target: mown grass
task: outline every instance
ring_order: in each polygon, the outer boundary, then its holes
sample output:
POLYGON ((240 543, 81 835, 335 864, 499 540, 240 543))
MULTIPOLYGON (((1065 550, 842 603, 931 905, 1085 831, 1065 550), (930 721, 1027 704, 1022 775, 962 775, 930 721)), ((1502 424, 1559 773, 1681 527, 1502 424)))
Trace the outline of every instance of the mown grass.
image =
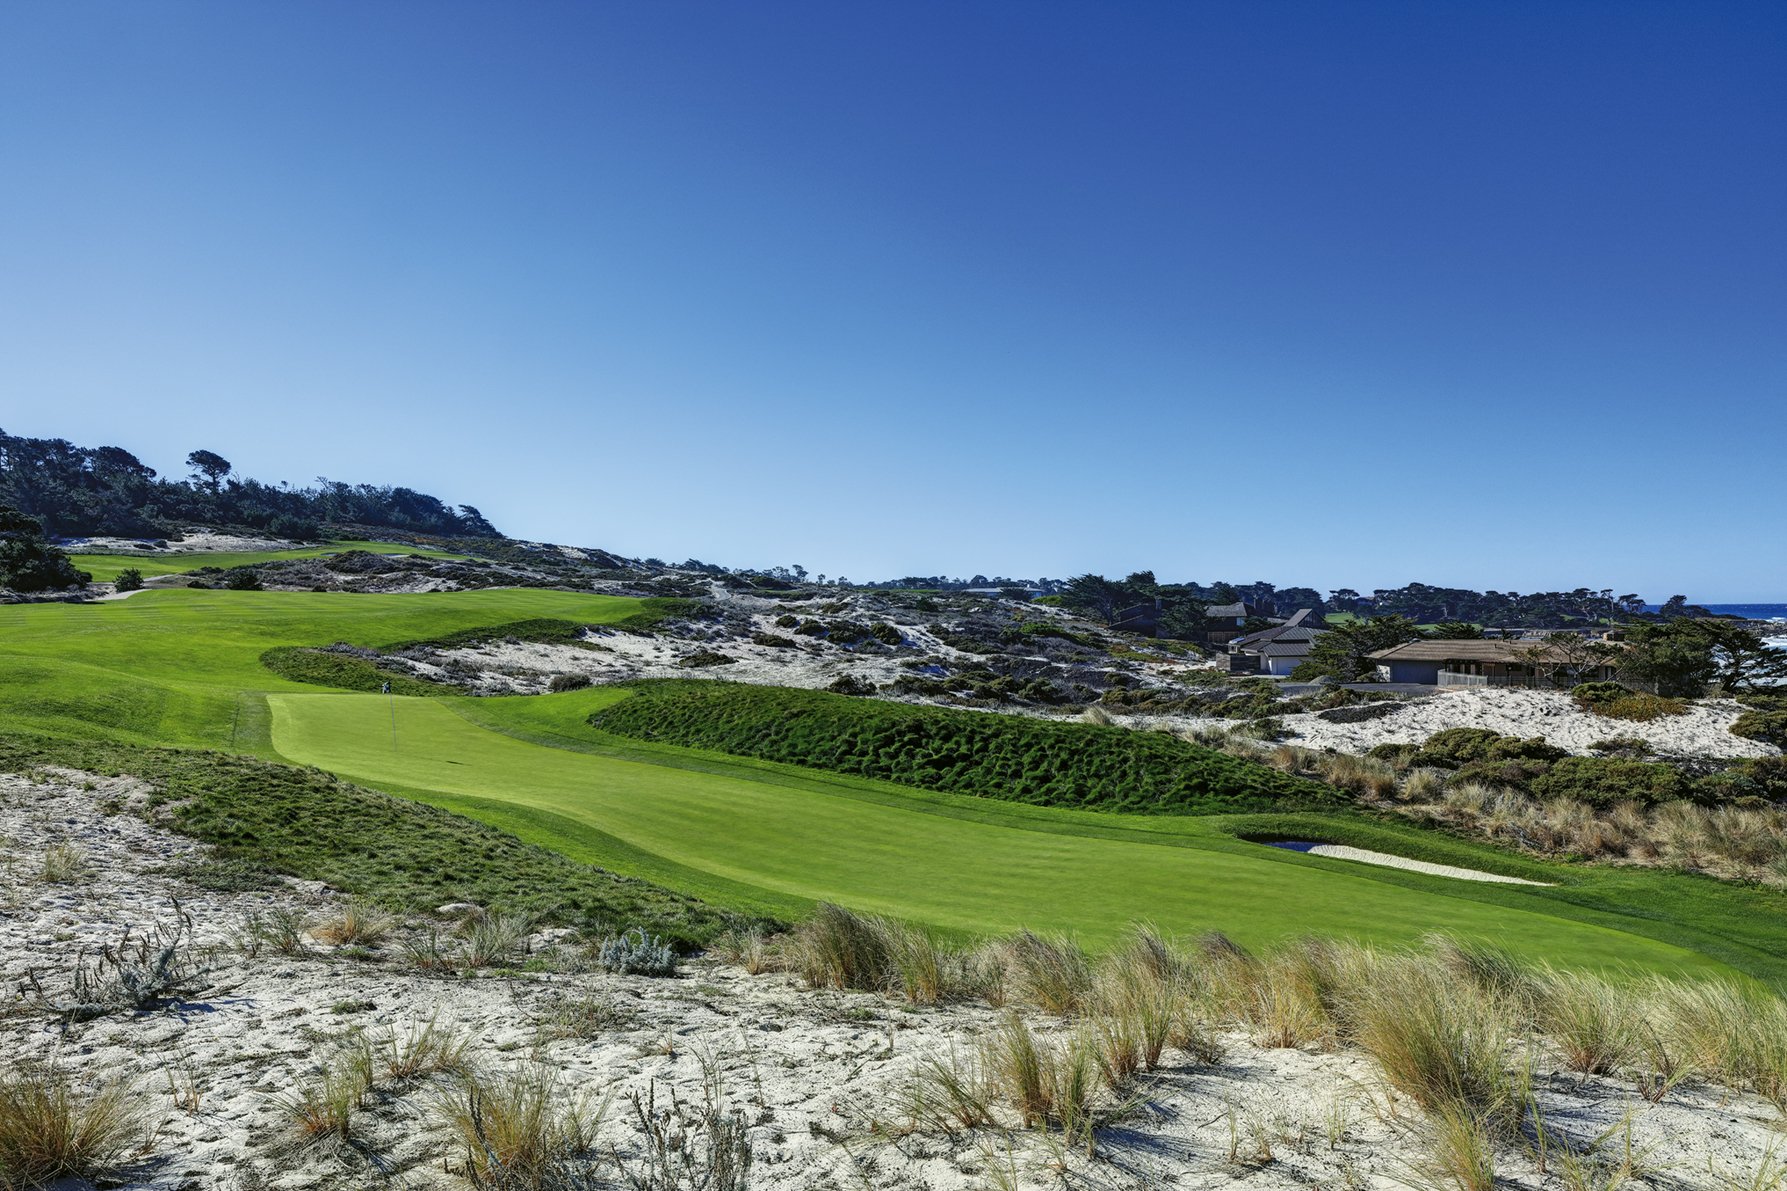
POLYGON ((675 745, 806 766, 935 790, 1036 804, 1147 813, 1197 813, 1341 806, 1346 800, 1332 788, 1165 734, 887 702, 871 702, 823 692, 708 682, 639 683, 635 696, 593 713, 590 723, 603 731, 675 745))
POLYGON ((0 772, 26 772, 54 765, 107 775, 132 774, 156 786, 149 813, 182 833, 218 847, 216 860, 188 873, 203 885, 249 887, 282 875, 320 881, 392 910, 426 913, 450 901, 504 907, 538 921, 568 923, 609 931, 638 925, 684 945, 704 943, 732 920, 691 897, 584 864, 479 823, 426 805, 357 787, 320 771, 218 753, 139 748, 111 743, 0 737, 0 772))

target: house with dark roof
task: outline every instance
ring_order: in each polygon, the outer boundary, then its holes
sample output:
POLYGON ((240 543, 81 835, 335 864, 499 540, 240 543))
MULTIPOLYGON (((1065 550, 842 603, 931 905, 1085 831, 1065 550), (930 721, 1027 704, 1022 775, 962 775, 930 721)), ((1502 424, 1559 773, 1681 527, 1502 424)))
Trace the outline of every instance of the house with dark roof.
POLYGON ((1406 643, 1371 653, 1381 679, 1392 682, 1447 686, 1565 687, 1588 681, 1612 681, 1618 678, 1617 658, 1609 656, 1597 660, 1543 641, 1512 639, 1488 639, 1480 640, 1425 640, 1406 643))
POLYGON ((1308 657, 1312 643, 1325 630, 1322 619, 1311 609, 1301 609, 1284 622, 1254 633, 1236 637, 1228 643, 1230 673, 1255 673, 1286 676, 1308 657))
POLYGON ((1244 601, 1238 601, 1233 603, 1207 606, 1204 614, 1207 627, 1205 638, 1210 645, 1224 645, 1243 635, 1248 621, 1256 619, 1272 620, 1275 625, 1276 607, 1269 602, 1257 604, 1244 601))

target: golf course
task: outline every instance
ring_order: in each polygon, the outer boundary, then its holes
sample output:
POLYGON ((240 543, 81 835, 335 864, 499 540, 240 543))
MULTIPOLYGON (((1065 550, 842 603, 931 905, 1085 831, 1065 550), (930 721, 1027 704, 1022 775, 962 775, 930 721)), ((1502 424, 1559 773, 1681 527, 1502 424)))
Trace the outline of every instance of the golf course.
POLYGON ((276 676, 260 660, 269 649, 342 643, 376 647, 547 617, 586 625, 649 624, 650 601, 560 591, 499 589, 429 594, 272 593, 170 588, 107 603, 0 606, 0 734, 212 750, 321 769, 353 783, 460 814, 567 857, 687 893, 727 911, 794 919, 822 899, 963 935, 1030 929, 1073 932, 1096 949, 1140 919, 1179 934, 1220 928, 1250 946, 1312 932, 1390 943, 1441 931, 1496 941, 1523 954, 1562 965, 1637 970, 1744 973, 1772 982, 1787 976, 1777 894, 1674 873, 1548 864, 1345 811, 1197 815, 1115 814, 967 796, 609 735, 589 725, 590 715, 634 695, 628 686, 496 698, 391 696, 329 689, 276 676), (1543 885, 1490 885, 1286 852, 1248 841, 1271 837, 1324 839, 1539 880, 1543 885))

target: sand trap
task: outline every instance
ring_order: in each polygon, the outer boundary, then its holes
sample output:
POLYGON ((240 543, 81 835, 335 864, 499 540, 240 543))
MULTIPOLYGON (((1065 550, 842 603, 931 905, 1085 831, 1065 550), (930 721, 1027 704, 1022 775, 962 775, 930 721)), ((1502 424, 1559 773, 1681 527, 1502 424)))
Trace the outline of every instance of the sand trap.
POLYGON ((1460 867, 1413 860, 1393 855, 1349 846, 1301 841, 1265 841, 1268 846, 1317 855, 1471 881, 1539 886, 1545 886, 1549 883, 1508 876, 1460 867))

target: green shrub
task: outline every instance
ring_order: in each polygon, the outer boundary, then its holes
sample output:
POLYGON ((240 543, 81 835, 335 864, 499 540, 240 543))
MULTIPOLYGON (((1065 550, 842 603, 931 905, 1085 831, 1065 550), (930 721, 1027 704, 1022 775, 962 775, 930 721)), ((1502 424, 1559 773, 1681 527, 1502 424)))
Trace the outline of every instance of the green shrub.
POLYGON ((834 680, 826 689, 835 693, 859 697, 872 695, 878 690, 874 683, 853 675, 845 674, 834 680))
POLYGON ((1571 694, 1577 705, 1584 710, 1593 711, 1623 698, 1633 692, 1621 683, 1610 681, 1594 681, 1579 684, 1572 689, 1571 694))
POLYGON ((800 624, 800 618, 791 613, 784 613, 776 618, 775 623, 778 627, 790 629, 794 628, 800 624))
POLYGON ((228 590, 239 591, 261 591, 262 587, 258 571, 250 566, 229 569, 223 576, 223 587, 228 590))
POLYGON ((1552 764, 1546 773, 1532 778, 1528 788, 1539 798, 1570 798, 1598 806, 1606 806, 1625 801, 1657 803, 1682 799, 1690 793, 1689 783, 1680 771, 1671 765, 1614 757, 1566 757, 1552 764))
POLYGON ((1546 743, 1541 737, 1521 738, 1505 736, 1488 729, 1462 727, 1442 730, 1428 737, 1411 760, 1414 765, 1455 768, 1477 761, 1554 761, 1567 756, 1566 751, 1546 743))
POLYGON ((131 567, 122 569, 118 574, 115 580, 115 589, 120 592, 134 591, 142 589, 145 584, 141 570, 137 568, 131 567))
POLYGON ((904 638, 898 628, 885 622, 876 622, 870 626, 870 633, 876 640, 885 645, 896 646, 902 644, 904 638))
POLYGON ((654 682, 638 684, 634 696, 590 716, 591 724, 605 731, 685 746, 802 765, 944 791, 1030 803, 1154 813, 1204 813, 1345 805, 1346 797, 1332 788, 1164 734, 850 698, 828 693, 732 684, 654 682))
POLYGON ((554 676, 549 683, 549 690, 554 693, 559 693, 586 688, 591 685, 591 679, 587 676, 579 674, 560 674, 554 676))
POLYGON ((1733 734, 1771 744, 1778 748, 1787 749, 1787 710, 1749 710, 1740 715, 1729 729, 1733 734))
POLYGON ((681 658, 677 664, 684 668, 703 668, 734 664, 737 660, 725 654, 702 647, 681 658))

